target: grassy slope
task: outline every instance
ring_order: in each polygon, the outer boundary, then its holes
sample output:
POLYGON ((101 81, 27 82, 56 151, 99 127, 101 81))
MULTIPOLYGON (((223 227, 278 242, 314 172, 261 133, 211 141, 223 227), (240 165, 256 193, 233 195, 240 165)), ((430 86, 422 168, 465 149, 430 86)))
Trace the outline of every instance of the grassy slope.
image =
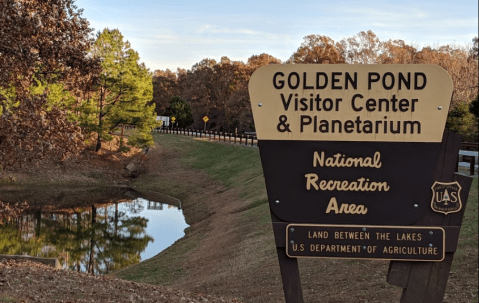
MULTIPOLYGON (((248 294, 245 298, 240 293, 256 291, 250 286, 238 285, 238 292, 215 289, 214 285, 200 289, 214 293, 221 292, 242 298, 247 302, 262 302, 278 300, 281 296, 281 285, 278 267, 269 263, 277 262, 271 230, 269 211, 258 149, 247 147, 237 147, 193 140, 179 136, 157 135, 155 138, 166 151, 169 157, 173 157, 193 174, 202 174, 212 180, 216 180, 228 190, 239 189, 237 194, 245 203, 246 207, 238 215, 241 228, 247 231, 247 237, 239 240, 236 249, 242 251, 225 263, 225 272, 217 271, 218 280, 225 279, 225 275, 232 276, 251 275, 248 279, 255 280, 259 289, 269 287, 268 283, 275 283, 274 291, 280 294, 269 300, 263 295, 248 294), (248 251, 245 245, 250 245, 258 249, 248 251)), ((200 223, 209 216, 208 209, 202 209, 200 203, 192 202, 192 196, 201 192, 194 183, 167 177, 172 173, 164 170, 161 174, 164 178, 152 178, 150 174, 140 178, 135 184, 139 189, 157 190, 180 198, 183 202, 187 221, 193 226, 187 230, 187 235, 174 245, 158 255, 137 265, 120 271, 115 275, 125 279, 157 284, 169 284, 177 286, 180 280, 186 278, 189 272, 184 266, 184 259, 193 253, 201 242, 204 229, 200 223)), ((369 302, 397 302, 397 299, 378 298, 382 292, 400 294, 400 290, 385 283, 385 273, 371 275, 363 274, 347 278, 348 268, 354 272, 370 271, 371 266, 386 269, 388 263, 375 261, 368 262, 349 260, 345 261, 329 260, 301 260, 299 268, 302 272, 303 288, 306 299, 316 298, 315 291, 323 285, 328 287, 337 282, 344 286, 333 291, 331 297, 326 296, 324 303, 331 298, 338 298, 338 303, 342 294, 347 299, 352 293, 344 293, 351 285, 351 281, 360 280, 363 289, 354 295, 360 303, 363 298, 369 302), (319 282, 328 271, 332 276, 330 281, 319 282), (338 269, 343 272, 344 277, 337 278, 334 272, 338 269), (372 295, 370 287, 379 288, 376 295, 372 295), (310 281, 310 276, 319 279, 310 281)), ((453 270, 472 269, 470 287, 477 290, 477 252, 478 218, 477 209, 478 185, 476 177, 472 186, 457 254, 453 266, 453 270)), ((459 302, 478 302, 472 293, 471 300, 459 302)), ((448 290, 453 297, 456 290, 448 290)), ((239 279, 239 283, 250 283, 239 279)), ((218 259, 219 263, 226 261, 218 259)))
MULTIPOLYGON (((247 202, 241 217, 254 223, 259 215, 259 222, 270 223, 266 194, 258 148, 238 147, 223 144, 211 143, 180 136, 155 134, 154 138, 161 146, 166 163, 162 163, 157 173, 147 173, 131 184, 138 190, 149 190, 156 191, 179 198, 182 202, 187 222, 196 229, 193 233, 191 226, 185 231, 186 236, 158 255, 135 266, 119 271, 114 275, 125 279, 150 283, 169 285, 185 276, 185 270, 182 266, 185 257, 200 244, 202 240, 201 231, 205 228, 200 223, 210 215, 206 203, 198 203, 194 201, 196 196, 201 194, 200 185, 173 177, 176 171, 187 167, 192 175, 200 174, 199 178, 203 177, 209 179, 213 182, 217 180, 224 186, 224 190, 241 188, 238 198, 247 202)), ((270 224, 261 227, 263 234, 271 230, 270 224)), ((274 248, 272 241, 269 248, 274 248)))

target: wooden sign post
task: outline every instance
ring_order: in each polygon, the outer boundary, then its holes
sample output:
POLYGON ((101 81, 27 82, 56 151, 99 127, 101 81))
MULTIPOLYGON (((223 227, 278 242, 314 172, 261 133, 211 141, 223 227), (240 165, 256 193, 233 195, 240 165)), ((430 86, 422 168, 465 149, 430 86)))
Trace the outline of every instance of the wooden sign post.
POLYGON ((452 259, 471 180, 453 175, 460 142, 460 137, 443 131, 452 93, 452 82, 446 71, 436 65, 269 65, 259 69, 253 74, 249 84, 250 95, 271 213, 286 302, 303 302, 297 259, 301 257, 316 258, 392 259, 388 282, 405 288, 403 302, 442 302, 443 291, 431 301, 414 301, 420 291, 426 298, 446 284, 447 274, 442 271, 452 259), (410 290, 419 287, 416 279, 423 279, 426 272, 431 281, 421 290, 410 290))

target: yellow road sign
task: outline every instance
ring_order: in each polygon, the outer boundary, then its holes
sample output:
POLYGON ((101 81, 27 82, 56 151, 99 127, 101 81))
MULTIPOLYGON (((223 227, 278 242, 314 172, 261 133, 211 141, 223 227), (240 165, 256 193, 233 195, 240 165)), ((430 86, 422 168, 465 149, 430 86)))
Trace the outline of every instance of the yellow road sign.
POLYGON ((210 119, 206 116, 204 116, 203 119, 203 120, 205 123, 210 119))

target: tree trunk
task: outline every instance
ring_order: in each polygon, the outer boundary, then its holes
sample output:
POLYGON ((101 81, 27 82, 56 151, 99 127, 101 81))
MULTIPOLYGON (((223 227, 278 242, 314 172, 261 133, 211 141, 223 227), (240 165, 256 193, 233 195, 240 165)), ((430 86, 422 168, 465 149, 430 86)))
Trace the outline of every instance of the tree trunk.
POLYGON ((124 124, 122 124, 121 127, 121 134, 119 144, 120 149, 123 145, 124 128, 124 124))
POLYGON ((117 236, 118 226, 118 203, 115 203, 115 216, 114 220, 115 230, 114 228, 115 237, 117 236))
POLYGON ((92 206, 91 223, 91 229, 90 248, 89 267, 88 272, 94 274, 94 268, 95 262, 94 257, 95 239, 95 235, 96 229, 95 231, 96 215, 96 208, 93 204, 92 206))
POLYGON ((35 211, 35 218, 36 222, 35 229, 35 234, 36 238, 38 238, 40 237, 41 221, 41 207, 40 209, 35 211))
POLYGON ((95 150, 95 152, 98 152, 101 148, 101 141, 102 127, 103 125, 102 121, 103 117, 102 112, 103 106, 104 90, 102 86, 100 93, 100 97, 99 114, 98 118, 99 120, 98 134, 97 138, 97 142, 95 150))
MULTIPOLYGON (((78 243, 78 247, 80 247, 80 243, 82 239, 81 238, 81 232, 82 228, 81 221, 81 213, 76 211, 77 221, 76 239, 78 243)), ((76 264, 77 271, 80 272, 81 267, 80 266, 80 260, 78 260, 76 264)))

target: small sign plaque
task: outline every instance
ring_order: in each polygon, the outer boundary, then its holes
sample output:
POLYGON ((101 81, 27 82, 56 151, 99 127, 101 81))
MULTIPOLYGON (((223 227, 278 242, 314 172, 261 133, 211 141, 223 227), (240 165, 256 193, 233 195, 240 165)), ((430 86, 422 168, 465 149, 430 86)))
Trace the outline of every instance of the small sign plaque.
POLYGON ((440 261, 444 260, 445 244, 445 233, 443 229, 438 227, 408 227, 386 226, 330 225, 300 224, 288 224, 286 232, 286 252, 288 256, 293 258, 304 257, 331 258, 400 260, 409 261, 440 261))
POLYGON ((448 183, 438 182, 436 181, 431 188, 433 192, 431 204, 431 208, 436 212, 447 214, 456 212, 460 211, 462 207, 462 203, 460 197, 461 187, 457 181, 448 183))
POLYGON ((206 124, 207 121, 209 121, 209 119, 206 115, 205 117, 204 115, 203 120, 206 124))

